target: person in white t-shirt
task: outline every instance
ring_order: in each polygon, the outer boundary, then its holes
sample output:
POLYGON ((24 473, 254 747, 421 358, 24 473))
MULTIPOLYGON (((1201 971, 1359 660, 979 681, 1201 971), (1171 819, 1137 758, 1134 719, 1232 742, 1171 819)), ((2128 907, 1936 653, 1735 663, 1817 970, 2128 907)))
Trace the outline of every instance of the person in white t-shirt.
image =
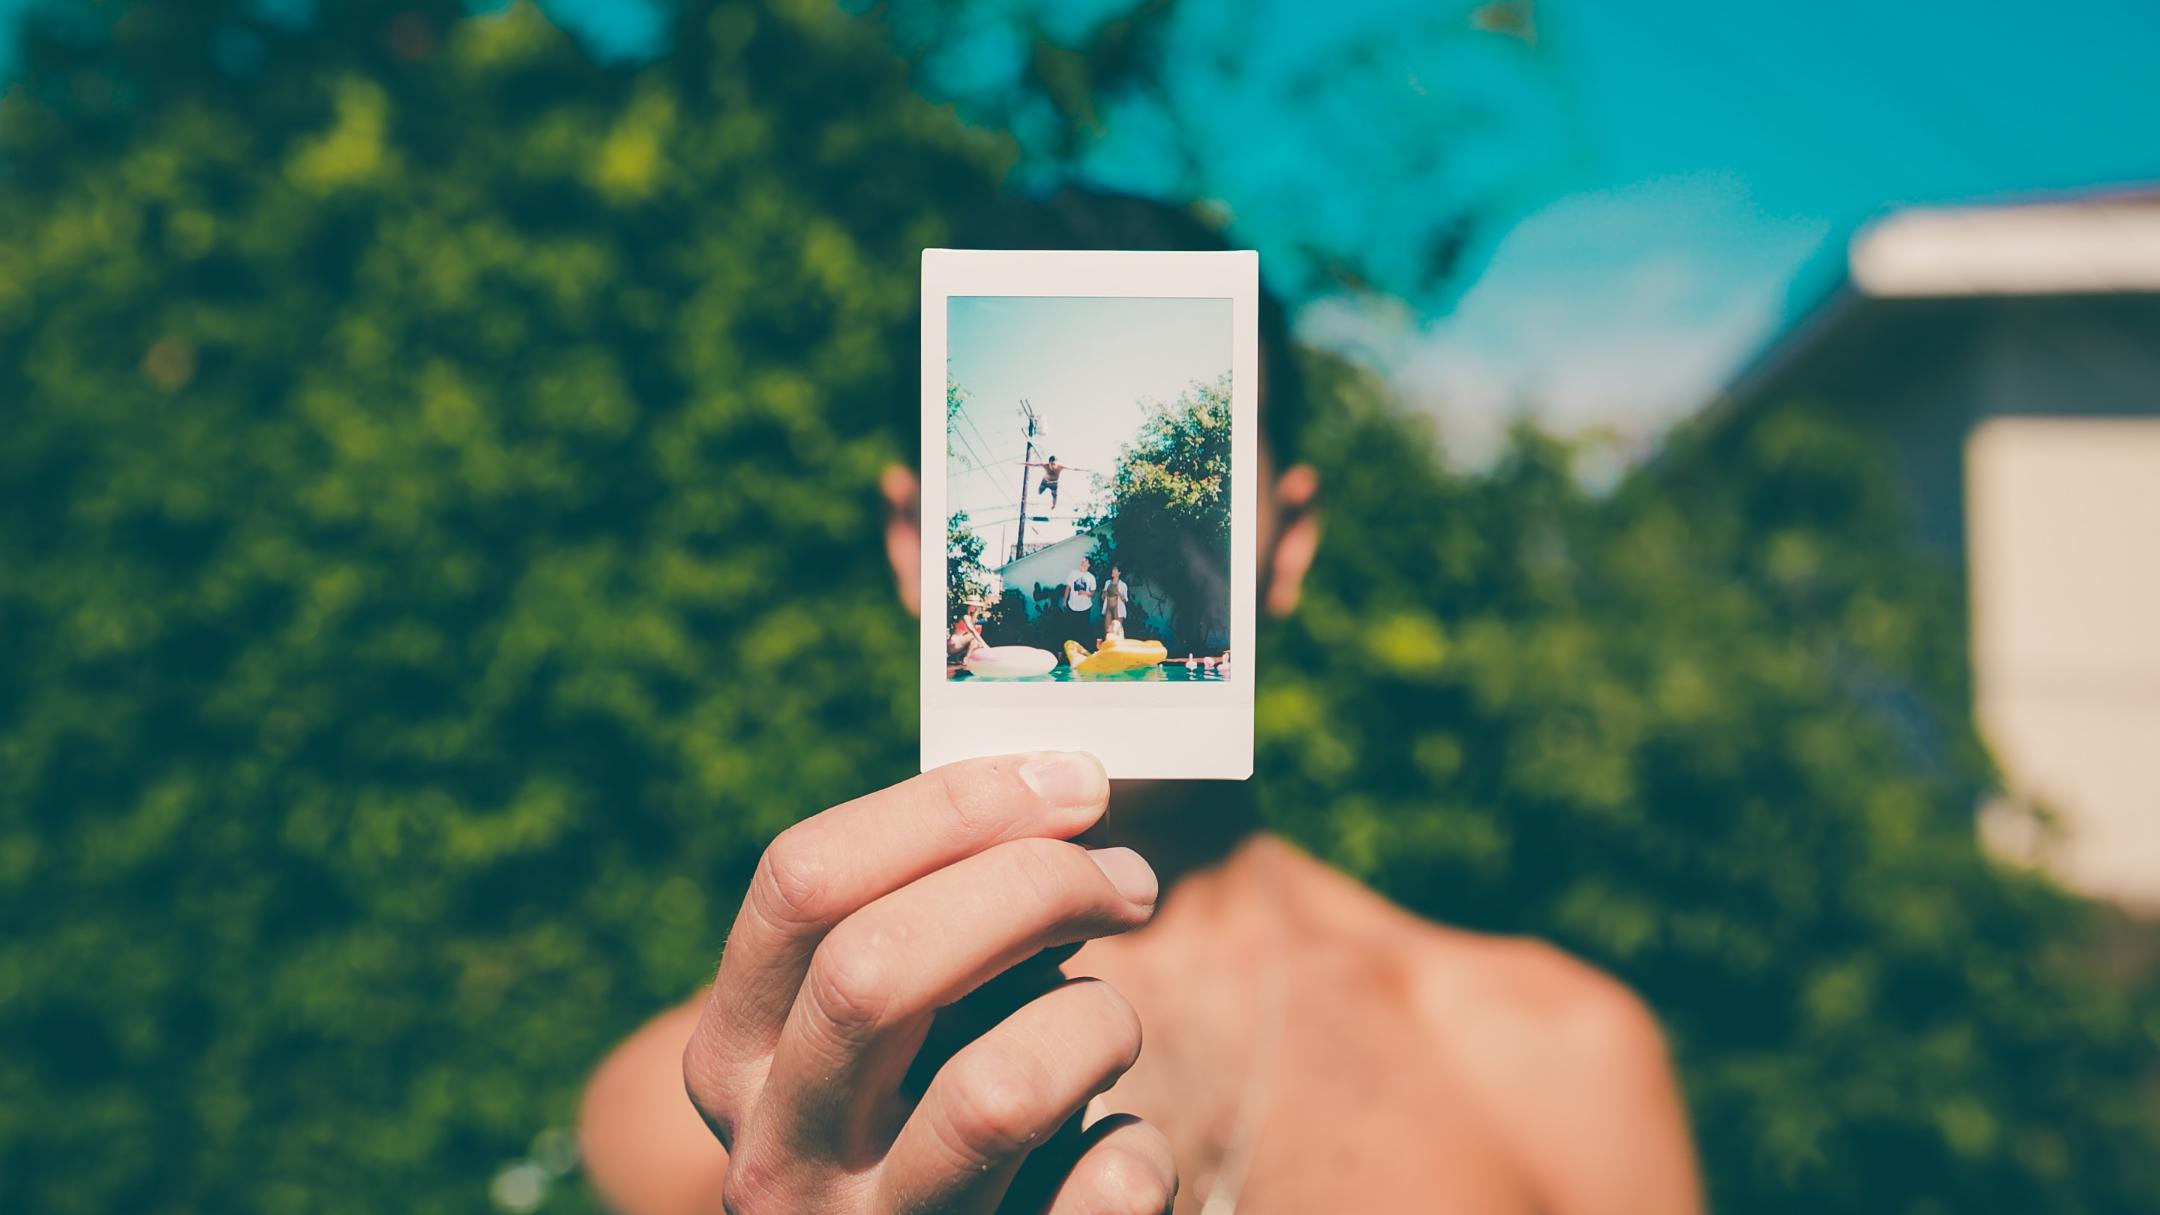
POLYGON ((1086 558, 1082 560, 1066 583, 1065 607, 1072 616, 1075 625, 1085 634, 1085 625, 1093 609, 1097 585, 1086 558))

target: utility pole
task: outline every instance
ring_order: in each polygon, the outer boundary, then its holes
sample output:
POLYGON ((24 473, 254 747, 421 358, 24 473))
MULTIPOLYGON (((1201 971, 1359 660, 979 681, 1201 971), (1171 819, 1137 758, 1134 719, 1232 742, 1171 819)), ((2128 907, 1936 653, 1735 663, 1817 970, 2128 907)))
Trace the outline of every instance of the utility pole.
POLYGON ((1038 417, 1028 400, 1022 399, 1020 403, 1026 423, 1026 440, 1022 465, 1019 504, 1019 516, 1011 560, 1018 561, 1024 556, 1025 523, 1027 519, 1030 466, 1034 454, 1033 439, 1038 431, 1038 417))

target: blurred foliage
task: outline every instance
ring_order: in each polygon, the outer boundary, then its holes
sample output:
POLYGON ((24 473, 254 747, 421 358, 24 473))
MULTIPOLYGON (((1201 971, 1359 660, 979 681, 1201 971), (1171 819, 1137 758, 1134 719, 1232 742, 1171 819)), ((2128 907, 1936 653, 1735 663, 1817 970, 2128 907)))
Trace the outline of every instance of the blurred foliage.
MULTIPOLYGON (((915 259, 1001 178, 1012 150, 915 97, 874 31, 807 3, 685 4, 667 57, 640 68, 599 68, 528 8, 468 21, 460 4, 319 0, 306 23, 253 3, 81 4, 28 39, 0 128, 0 923, 0 1210, 474 1210, 504 1161, 557 1157, 586 1069, 614 1039, 706 976, 754 857, 785 823, 911 770, 915 634, 891 600, 874 478, 915 434, 915 259)), ((1866 444, 1795 414, 1685 477, 1661 467, 1596 500, 1575 488, 1564 449, 1530 434, 1492 475, 1445 474, 1408 427, 1339 374, 1310 442, 1331 486, 1330 536, 1307 608, 1269 637, 1261 716, 1266 798, 1284 829, 1420 910, 1475 927, 1546 934, 1636 982, 1672 1025, 1724 1210, 2132 1210, 2160 1199, 2139 1088, 2153 1045, 2153 1009, 2089 975, 2087 910, 1977 854, 1969 815, 1989 773, 1965 726, 1955 587, 1905 548, 1866 444)), ((556 1186, 548 1209, 588 1208, 579 1186, 556 1186)))
POLYGON ((1241 245, 1261 251, 1273 283, 1301 294, 1344 293, 1407 299, 1428 314, 1450 305, 1514 212, 1581 154, 1575 120, 1560 84, 1561 60, 1541 46, 1530 0, 1366 0, 1352 4, 1315 4, 1305 0, 840 0, 888 28, 927 95, 951 101, 967 119, 1011 134, 1024 182, 1086 185, 1180 204, 1200 199, 1241 245))
POLYGON ((910 452, 918 250, 953 240, 946 216, 997 181, 1006 149, 916 97, 875 32, 813 4, 723 5, 686 16, 670 57, 640 70, 598 68, 529 7, 468 22, 461 6, 321 2, 305 28, 249 17, 256 5, 189 2, 92 10, 27 42, 24 74, 0 112, 0 669, 0 1116, 0 1210, 469 1210, 542 1127, 568 1122, 584 1073, 615 1037, 707 974, 742 880, 766 838, 797 816, 904 773, 914 757, 914 647, 881 548, 876 472, 910 452), (236 38, 259 48, 237 77, 218 57, 236 38))

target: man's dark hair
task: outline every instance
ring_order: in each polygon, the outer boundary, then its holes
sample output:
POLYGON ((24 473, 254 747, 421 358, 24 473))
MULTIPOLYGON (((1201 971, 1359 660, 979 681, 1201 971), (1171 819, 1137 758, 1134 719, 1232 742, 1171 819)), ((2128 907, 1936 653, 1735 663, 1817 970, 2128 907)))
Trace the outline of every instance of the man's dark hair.
MULTIPOLYGON (((1013 194, 1000 197, 972 224, 962 225, 956 236, 963 247, 998 249, 1152 250, 1214 252, 1235 248, 1220 228, 1193 209, 1135 196, 1067 188, 1043 198, 1013 194)), ((1283 302, 1262 281, 1258 302, 1258 335, 1266 396, 1260 419, 1263 438, 1280 466, 1295 462, 1309 408, 1283 302)))

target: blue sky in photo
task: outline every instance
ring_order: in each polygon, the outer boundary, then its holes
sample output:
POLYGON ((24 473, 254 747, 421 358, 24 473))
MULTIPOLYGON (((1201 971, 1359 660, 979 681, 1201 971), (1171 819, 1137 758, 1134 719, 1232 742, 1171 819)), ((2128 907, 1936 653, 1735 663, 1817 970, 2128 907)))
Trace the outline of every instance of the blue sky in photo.
POLYGON ((991 553, 1009 550, 1018 511, 1020 462, 1027 443, 1020 400, 1033 406, 1044 432, 1034 459, 1055 455, 1072 470, 1062 477, 1058 505, 1031 491, 1029 539, 1056 540, 1074 534, 1072 519, 1092 498, 1097 478, 1111 475, 1119 449, 1137 435, 1151 404, 1168 404, 1195 382, 1212 382, 1231 370, 1231 302, 1228 298, 951 297, 948 307, 948 375, 971 395, 949 427, 948 512, 965 510, 991 553))

